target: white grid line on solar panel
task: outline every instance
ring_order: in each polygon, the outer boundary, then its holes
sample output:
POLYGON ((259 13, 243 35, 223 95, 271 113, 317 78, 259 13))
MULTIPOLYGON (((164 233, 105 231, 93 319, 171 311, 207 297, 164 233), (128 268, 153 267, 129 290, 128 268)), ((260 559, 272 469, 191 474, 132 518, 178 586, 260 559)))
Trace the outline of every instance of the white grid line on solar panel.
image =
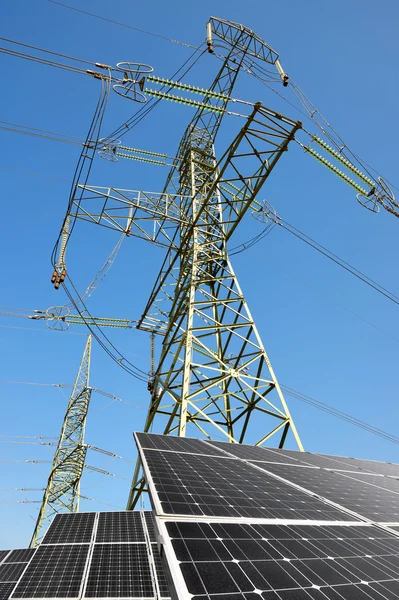
MULTIPOLYGON (((176 452, 203 455, 209 455, 209 447, 205 446, 204 440, 190 438, 186 438, 156 434, 152 434, 137 432, 135 432, 136 439, 140 440, 140 444, 143 448, 156 450, 166 452, 176 452)), ((216 449, 214 449, 214 456, 220 456, 220 452, 216 449)))
POLYGON ((151 450, 144 450, 139 447, 143 465, 156 509, 158 514, 185 514, 218 516, 222 517, 287 518, 294 515, 307 519, 314 517, 329 520, 355 520, 354 516, 341 511, 330 502, 323 502, 312 493, 284 481, 280 478, 239 459, 227 460, 223 458, 216 459, 212 457, 187 455, 176 453, 171 456, 151 450))
POLYGON ((12 551, 8 550, 1 550, 0 553, 0 564, 2 564, 2 563, 10 553, 12 551))
MULTIPOLYGON (((269 464, 264 472, 273 473, 284 480, 323 497, 327 502, 331 502, 354 515, 373 522, 386 521, 399 521, 399 508, 397 495, 387 490, 373 486, 347 475, 322 469, 308 469, 299 471, 286 465, 277 467, 269 464)), ((256 468, 261 469, 257 463, 256 468)))
POLYGON ((96 516, 95 512, 87 513, 65 513, 57 514, 54 518, 40 545, 77 543, 89 543, 91 540, 94 523, 96 516), (75 525, 72 527, 72 522, 75 525))
POLYGON ((145 544, 136 545, 132 544, 125 545, 121 544, 95 544, 83 597, 90 598, 151 598, 155 597, 149 562, 148 552, 145 544))
POLYGON ((10 597, 14 598, 79 598, 81 594, 82 579, 86 564, 90 544, 82 545, 77 544, 72 546, 40 545, 10 597))
POLYGON ((102 543, 109 542, 113 543, 141 541, 145 541, 143 525, 139 511, 127 511, 125 512, 119 511, 117 512, 103 512, 99 514, 99 521, 95 539, 96 543, 102 543))
MULTIPOLYGON (((165 549, 174 572, 179 571, 184 581, 183 586, 179 577, 180 598, 190 597, 240 600, 257 597, 282 599, 323 598, 340 598, 331 591, 348 587, 343 598, 364 598, 369 585, 374 583, 383 591, 386 582, 395 583, 398 593, 397 567, 399 563, 399 539, 372 527, 334 527, 330 528, 309 526, 302 527, 252 526, 228 523, 208 525, 189 522, 174 522, 161 524, 165 532, 165 549), (322 591, 314 596, 308 592, 317 589, 322 591), (271 590, 277 590, 278 594, 272 595, 271 590)), ((382 594, 382 598, 391 598, 382 594)))

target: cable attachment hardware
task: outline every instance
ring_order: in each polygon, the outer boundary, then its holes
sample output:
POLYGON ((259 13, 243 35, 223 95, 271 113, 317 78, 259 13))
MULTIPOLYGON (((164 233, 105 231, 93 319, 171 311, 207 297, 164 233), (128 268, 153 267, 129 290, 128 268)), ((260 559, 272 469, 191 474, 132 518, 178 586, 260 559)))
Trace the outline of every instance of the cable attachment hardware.
POLYGON ((118 62, 116 68, 124 74, 123 80, 119 83, 114 84, 113 88, 116 93, 121 96, 140 103, 145 103, 147 100, 145 96, 140 89, 140 85, 139 81, 143 76, 153 72, 153 68, 147 64, 128 62, 118 62))
POLYGON ((264 205, 257 210, 253 210, 252 215, 255 219, 262 222, 266 224, 271 223, 275 224, 278 219, 278 216, 275 209, 269 201, 263 199, 262 205, 264 205))
POLYGON ((58 331, 65 331, 69 328, 69 324, 66 319, 70 313, 70 309, 66 306, 52 306, 47 309, 45 313, 46 324, 50 329, 58 331))
POLYGON ((121 140, 109 140, 106 138, 101 138, 99 141, 98 148, 97 152, 100 157, 110 162, 118 162, 117 150, 121 144, 121 140))

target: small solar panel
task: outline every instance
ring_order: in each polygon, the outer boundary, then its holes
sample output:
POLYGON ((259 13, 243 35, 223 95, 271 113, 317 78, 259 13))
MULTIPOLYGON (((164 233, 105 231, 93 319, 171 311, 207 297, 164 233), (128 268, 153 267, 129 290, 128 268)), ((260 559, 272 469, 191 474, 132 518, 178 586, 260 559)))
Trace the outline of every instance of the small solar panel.
POLYGON ((41 545, 28 565, 23 576, 12 594, 12 598, 79 598, 81 586, 89 549, 89 545, 76 544, 74 545, 41 545))
POLYGON ((143 450, 144 455, 164 514, 199 515, 254 518, 291 518, 304 519, 315 518, 331 520, 354 520, 354 518, 323 502, 282 482, 247 463, 227 457, 202 456, 170 452, 164 453, 153 450, 143 450))
POLYGON ((0 600, 8 600, 15 586, 15 583, 0 583, 0 600))
POLYGON ((153 598, 155 594, 152 579, 147 549, 145 544, 95 544, 86 589, 84 596, 88 598, 153 598))
POLYGON ((83 543, 89 543, 91 539, 96 513, 63 513, 56 515, 50 527, 43 538, 42 545, 54 544, 83 543))
POLYGON ((17 582, 26 567, 26 563, 3 563, 0 567, 0 583, 11 582, 17 582))
POLYGON ((0 565, 2 562, 7 556, 10 552, 10 550, 0 550, 0 565))
POLYGON ((128 542, 145 542, 144 529, 140 512, 134 511, 126 511, 124 512, 106 512, 100 513, 98 523, 95 541, 96 543, 111 542, 109 543, 128 542))
POLYGON ((25 563, 29 562, 35 552, 35 548, 30 548, 26 549, 20 549, 12 550, 3 562, 7 563, 25 563))
MULTIPOLYGON (((307 525, 301 526, 283 526, 250 524, 173 522, 166 524, 172 547, 189 594, 199 598, 221 600, 236 598, 290 599, 328 598, 367 599, 370 585, 381 594, 378 598, 395 598, 391 593, 399 594, 398 563, 399 539, 374 527, 353 526, 327 527, 307 525)), ((181 597, 187 595, 181 590, 181 597)))

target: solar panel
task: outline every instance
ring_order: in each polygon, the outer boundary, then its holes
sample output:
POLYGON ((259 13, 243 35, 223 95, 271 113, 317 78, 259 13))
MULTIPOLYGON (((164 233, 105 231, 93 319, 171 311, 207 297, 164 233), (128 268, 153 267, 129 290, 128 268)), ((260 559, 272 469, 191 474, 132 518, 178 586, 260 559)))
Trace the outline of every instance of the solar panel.
POLYGON ((35 551, 33 547, 28 549, 18 549, 10 551, 8 556, 4 560, 5 563, 25 563, 29 562, 35 551))
POLYGON ((37 550, 20 581, 12 594, 12 598, 79 598, 81 586, 89 549, 89 544, 61 545, 41 545, 37 550))
MULTIPOLYGON (((390 491, 374 484, 376 476, 348 473, 334 472, 318 468, 300 468, 283 465, 271 465, 267 465, 267 471, 277 474, 285 479, 340 505, 345 508, 375 522, 399 522, 399 497, 397 493, 390 491)), ((388 481, 398 487, 396 480, 390 479, 388 481)))
POLYGON ((278 480, 272 475, 268 475, 248 463, 225 456, 218 457, 183 454, 176 452, 160 452, 156 450, 142 450, 154 484, 158 501, 161 505, 163 514, 200 515, 223 517, 267 518, 287 518, 308 519, 316 515, 319 519, 336 520, 355 520, 352 516, 345 514, 313 497, 278 480))
POLYGON ((26 563, 3 563, 0 567, 0 583, 11 582, 17 582, 26 567, 26 563))
POLYGON ((219 600, 251 598, 277 599, 342 598, 367 600, 371 588, 371 598, 392 598, 399 593, 398 564, 399 538, 369 526, 283 526, 251 524, 166 522, 166 528, 186 589, 180 590, 180 597, 194 597, 219 600))
POLYGON ((87 584, 84 596, 88 598, 154 598, 154 591, 151 571, 149 566, 148 553, 145 544, 95 544, 87 584))
POLYGON ((54 544, 81 543, 89 543, 91 539, 96 513, 65 513, 56 515, 48 530, 43 538, 42 545, 54 544))
POLYGON ((140 512, 126 511, 124 512, 108 512, 100 513, 98 523, 95 539, 96 543, 107 542, 113 543, 124 542, 145 542, 145 537, 143 524, 140 512))
POLYGON ((0 550, 0 565, 2 562, 7 556, 10 552, 9 550, 0 550))
POLYGON ((154 517, 151 511, 143 511, 145 519, 146 526, 149 537, 150 542, 157 542, 156 530, 155 525, 154 517))
POLYGON ((345 459, 219 443, 202 442, 210 448, 208 455, 198 452, 198 440, 190 453, 190 439, 185 439, 185 451, 170 438, 167 453, 153 434, 145 449, 138 444, 149 488, 157 515, 156 522, 165 557, 174 582, 179 600, 267 600, 358 600, 399 598, 399 528, 380 526, 378 522, 396 522, 399 509, 399 482, 391 477, 376 474, 358 459, 345 459), (220 455, 214 455, 215 447, 221 451, 220 455))
POLYGON ((162 562, 158 549, 157 544, 152 544, 152 551, 154 562, 157 580, 159 595, 162 598, 169 598, 171 594, 170 593, 168 582, 165 571, 165 567, 162 562))
POLYGON ((227 444, 224 442, 206 441, 206 444, 224 451, 226 451, 230 454, 242 459, 254 461, 259 461, 288 464, 294 464, 298 462, 297 458, 285 455, 280 452, 275 452, 269 449, 257 446, 252 446, 241 444, 227 444))
POLYGON ((140 443, 143 448, 167 451, 180 452, 187 452, 191 454, 199 454, 208 455, 212 454, 219 455, 222 453, 215 447, 211 453, 208 445, 205 445, 204 441, 195 439, 190 439, 179 437, 174 437, 163 435, 156 435, 144 433, 136 433, 137 438, 139 439, 140 443))
MULTIPOLYGON (((45 538, 47 543, 40 546, 29 564, 3 562, 0 566, 0 577, 2 570, 20 575, 26 569, 13 593, 11 598, 106 598, 153 599, 157 597, 170 598, 169 590, 156 543, 154 520, 150 511, 108 512, 104 513, 68 513, 56 516, 49 528, 45 538)), ((7 554, 6 559, 27 560, 35 550, 17 550, 7 554)))
POLYGON ((0 583, 0 600, 8 600, 12 591, 15 586, 15 583, 0 583))

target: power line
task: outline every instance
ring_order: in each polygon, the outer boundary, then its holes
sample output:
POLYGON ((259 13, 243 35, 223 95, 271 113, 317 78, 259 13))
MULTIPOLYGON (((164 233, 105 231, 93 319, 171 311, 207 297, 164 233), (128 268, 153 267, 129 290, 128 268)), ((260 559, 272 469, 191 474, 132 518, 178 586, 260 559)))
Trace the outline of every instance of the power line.
POLYGON ((71 60, 91 65, 91 66, 95 65, 95 62, 85 60, 60 53, 39 47, 14 40, 0 36, 0 40, 32 49, 45 53, 50 54, 71 60))
POLYGON ((284 393, 290 396, 308 404, 318 409, 328 413, 368 432, 383 438, 396 444, 399 444, 399 437, 385 431, 355 417, 333 407, 314 398, 282 384, 281 387, 284 393))
POLYGON ((141 33, 155 37, 186 47, 191 48, 198 49, 197 47, 175 39, 135 27, 125 23, 119 22, 115 20, 108 18, 71 6, 62 3, 55 0, 49 0, 49 2, 53 3, 73 11, 84 14, 91 17, 124 27, 141 33))
MULTIPOLYGON (((280 217, 275 217, 275 223, 314 249, 345 270, 388 299, 398 305, 399 305, 399 297, 362 272, 315 240, 308 236, 280 217)), ((274 219, 273 214, 270 218, 274 219)))
POLYGON ((352 310, 348 308, 314 287, 298 278, 274 263, 268 259, 264 257, 259 255, 259 258, 267 262, 275 268, 284 273, 299 283, 315 292, 346 311, 350 314, 356 317, 392 339, 399 342, 399 339, 393 336, 373 323, 352 310))

